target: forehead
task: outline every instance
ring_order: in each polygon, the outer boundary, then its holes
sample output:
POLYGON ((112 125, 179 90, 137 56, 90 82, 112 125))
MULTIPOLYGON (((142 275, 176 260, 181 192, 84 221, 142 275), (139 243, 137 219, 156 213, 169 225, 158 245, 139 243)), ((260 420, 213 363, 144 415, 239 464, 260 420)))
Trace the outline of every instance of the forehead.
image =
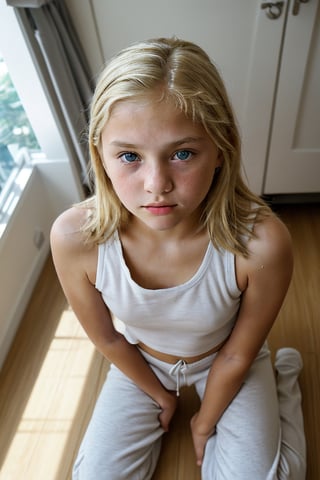
POLYGON ((125 115, 129 113, 139 113, 139 111, 155 109, 162 110, 166 109, 172 112, 179 113, 181 112, 176 106, 172 98, 168 97, 163 89, 158 88, 151 91, 133 98, 122 99, 116 102, 112 107, 110 111, 109 119, 123 114, 125 115))
POLYGON ((177 107, 173 99, 155 94, 136 99, 122 100, 115 104, 111 112, 110 116, 103 129, 102 135, 107 136, 119 133, 128 135, 132 137, 137 135, 141 136, 145 135, 154 137, 163 135, 165 131, 167 135, 179 135, 188 133, 191 134, 204 135, 204 127, 199 123, 194 121, 186 115, 181 109, 177 107))

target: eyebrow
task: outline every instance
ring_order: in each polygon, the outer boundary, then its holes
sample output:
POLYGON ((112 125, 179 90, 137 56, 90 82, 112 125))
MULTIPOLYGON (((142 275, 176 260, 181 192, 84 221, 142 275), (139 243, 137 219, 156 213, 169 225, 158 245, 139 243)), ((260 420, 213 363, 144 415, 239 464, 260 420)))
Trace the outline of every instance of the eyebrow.
MULTIPOLYGON (((194 137, 188 136, 172 142, 167 145, 167 146, 172 147, 176 147, 183 144, 194 143, 205 140, 203 139, 205 138, 200 136, 198 137, 194 137)), ((108 145, 113 146, 115 146, 125 148, 140 148, 140 146, 136 144, 130 143, 126 141, 118 140, 114 140, 108 145)))

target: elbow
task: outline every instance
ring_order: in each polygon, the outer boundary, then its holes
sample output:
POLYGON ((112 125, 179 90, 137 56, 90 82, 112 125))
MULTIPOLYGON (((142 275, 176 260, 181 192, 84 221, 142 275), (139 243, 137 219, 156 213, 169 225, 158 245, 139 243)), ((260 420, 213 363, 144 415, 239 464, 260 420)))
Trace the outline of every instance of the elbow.
POLYGON ((221 351, 219 356, 219 360, 226 371, 230 372, 233 377, 239 379, 244 379, 251 365, 253 360, 249 356, 241 355, 237 353, 231 353, 227 351, 221 351))
POLYGON ((110 332, 106 335, 101 336, 94 342, 96 347, 103 356, 110 360, 113 358, 114 354, 119 348, 119 347, 125 340, 122 334, 115 330, 110 332))

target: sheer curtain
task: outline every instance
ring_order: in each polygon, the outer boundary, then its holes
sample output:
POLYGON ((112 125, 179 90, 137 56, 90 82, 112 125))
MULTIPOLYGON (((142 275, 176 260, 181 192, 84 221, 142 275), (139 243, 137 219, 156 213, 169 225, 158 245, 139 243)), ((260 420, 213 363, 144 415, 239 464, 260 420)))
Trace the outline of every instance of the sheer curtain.
POLYGON ((89 70, 82 48, 63 0, 7 0, 7 5, 14 8, 45 89, 66 145, 71 160, 74 164, 84 186, 89 187, 87 171, 88 155, 86 140, 86 134, 88 119, 88 109, 93 91, 93 87, 89 70))

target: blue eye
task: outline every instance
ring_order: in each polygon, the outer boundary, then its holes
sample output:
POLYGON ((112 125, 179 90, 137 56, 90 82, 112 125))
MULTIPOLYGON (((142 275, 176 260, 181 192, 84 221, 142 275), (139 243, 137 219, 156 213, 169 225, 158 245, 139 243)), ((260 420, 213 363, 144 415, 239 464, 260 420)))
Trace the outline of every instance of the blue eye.
POLYGON ((179 150, 181 151, 176 152, 175 157, 179 160, 188 160, 192 154, 193 153, 187 150, 179 150))
POLYGON ((125 152, 127 153, 123 153, 120 158, 126 163, 132 163, 136 161, 137 161, 138 157, 135 153, 131 152, 125 152))

